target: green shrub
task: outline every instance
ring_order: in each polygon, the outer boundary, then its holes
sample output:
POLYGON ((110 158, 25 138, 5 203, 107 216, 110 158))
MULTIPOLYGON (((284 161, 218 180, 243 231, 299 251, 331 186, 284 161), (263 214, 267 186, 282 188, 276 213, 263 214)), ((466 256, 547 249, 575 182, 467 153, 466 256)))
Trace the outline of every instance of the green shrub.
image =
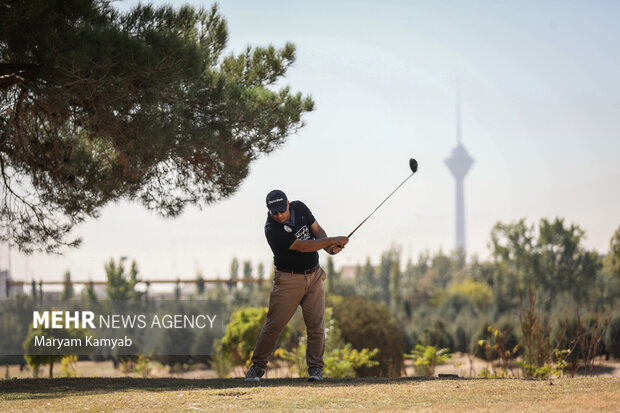
POLYGON ((521 368, 525 377, 529 378, 546 379, 554 377, 562 377, 567 366, 566 356, 570 354, 570 350, 561 350, 555 349, 553 353, 554 361, 553 363, 546 363, 541 366, 532 365, 522 361, 516 362, 521 368))
MULTIPOLYGON (((372 350, 366 348, 359 351, 353 348, 350 343, 345 343, 343 339, 337 322, 333 317, 333 312, 332 308, 327 308, 325 316, 326 334, 326 340, 324 360, 324 373, 325 377, 335 378, 356 377, 356 370, 365 367, 373 367, 380 363, 370 359, 378 353, 379 349, 376 348, 372 350)), ((306 337, 302 336, 299 341, 299 345, 290 351, 283 349, 276 350, 276 356, 285 360, 289 361, 291 370, 295 372, 301 377, 307 377, 307 365, 305 356, 307 347, 306 341, 306 337)))
POLYGON ((475 352, 477 356, 481 357, 488 361, 492 361, 499 360, 503 362, 520 354, 522 350, 516 333, 517 329, 515 321, 504 316, 493 325, 487 322, 483 323, 474 338, 477 345, 475 352))
POLYGON ((332 351, 324 356, 325 363, 324 372, 326 377, 339 378, 349 378, 356 377, 356 370, 365 367, 373 367, 380 363, 371 359, 380 351, 376 348, 372 350, 365 348, 360 351, 353 349, 350 344, 346 344, 343 348, 332 351))
POLYGON ((221 341, 222 353, 232 361, 234 365, 245 365, 250 358, 257 339, 266 319, 268 308, 247 308, 241 309, 233 313, 229 322, 226 327, 224 336, 221 341))
POLYGON ((403 351, 404 333, 399 323, 385 305, 369 302, 364 297, 344 297, 334 305, 334 317, 337 321, 344 341, 351 344, 354 349, 358 350, 379 348, 378 352, 373 358, 380 364, 370 367, 361 367, 356 369, 357 375, 361 377, 377 376, 382 377, 399 377, 403 369, 403 351))
POLYGON ((78 358, 77 355, 66 355, 60 360, 60 364, 61 368, 60 377, 76 377, 76 370, 75 366, 78 358))
POLYGON ((452 285, 448 290, 448 294, 451 296, 458 296, 465 297, 472 301, 479 309, 483 310, 487 309, 492 302, 493 296, 492 290, 490 286, 483 282, 476 281, 471 278, 465 278, 465 279, 452 285))
MULTIPOLYGON (((233 313, 229 322, 226 326, 225 333, 221 342, 221 347, 223 356, 228 357, 235 366, 244 366, 248 364, 250 358, 258 337, 262 328, 265 323, 268 311, 267 307, 259 308, 254 308, 250 307, 241 309, 233 313)), ((289 329, 288 325, 283 331, 282 336, 287 336, 289 329)))
POLYGON ((221 340, 216 339, 213 344, 212 357, 210 361, 210 367, 215 371, 217 378, 229 378, 232 371, 234 367, 233 363, 229 355, 225 355, 222 350, 221 340))
POLYGON ((289 362, 289 369, 300 377, 308 377, 307 369, 306 354, 307 347, 306 342, 306 336, 301 336, 298 346, 289 351, 283 348, 277 349, 275 352, 275 357, 280 358, 289 362))
POLYGON ((134 372, 143 378, 147 378, 150 374, 152 369, 149 365, 151 360, 146 356, 142 354, 139 354, 134 367, 134 372))
POLYGON ((450 353, 448 348, 443 348, 439 349, 435 346, 418 344, 415 349, 411 350, 411 354, 404 354, 405 358, 414 360, 414 367, 417 376, 422 376, 429 377, 433 376, 435 368, 438 365, 444 364, 452 358, 452 354, 450 353))

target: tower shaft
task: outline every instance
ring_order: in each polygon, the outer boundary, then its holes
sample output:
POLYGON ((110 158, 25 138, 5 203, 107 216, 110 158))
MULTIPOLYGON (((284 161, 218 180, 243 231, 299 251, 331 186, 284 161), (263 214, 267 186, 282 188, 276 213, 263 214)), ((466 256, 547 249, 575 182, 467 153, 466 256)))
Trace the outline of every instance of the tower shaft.
POLYGON ((466 251, 465 224, 464 189, 464 179, 455 179, 456 185, 456 215, 455 219, 456 227, 456 236, 455 240, 457 249, 460 248, 464 251, 466 251))

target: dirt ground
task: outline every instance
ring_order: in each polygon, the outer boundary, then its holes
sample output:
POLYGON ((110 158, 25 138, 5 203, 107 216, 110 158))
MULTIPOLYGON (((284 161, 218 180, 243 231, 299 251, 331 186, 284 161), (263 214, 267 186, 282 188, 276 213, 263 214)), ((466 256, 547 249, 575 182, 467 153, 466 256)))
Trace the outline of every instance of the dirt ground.
MULTIPOLYGON (((483 359, 475 358, 470 359, 466 354, 456 353, 450 362, 436 367, 434 375, 443 374, 456 374, 460 377, 478 377, 481 371, 485 369, 492 371, 492 366, 483 359)), ((75 377, 135 377, 136 374, 123 372, 119 369, 115 369, 111 361, 100 362, 90 361, 78 361, 75 367, 75 377)), ((171 377, 187 379, 208 379, 217 377, 216 373, 204 365, 194 366, 186 371, 174 372, 158 363, 151 362, 150 366, 151 370, 149 377, 158 378, 171 377)), ((603 377, 620 377, 620 360, 600 360, 595 361, 596 376, 603 377)), ((28 367, 21 370, 19 365, 3 366, 0 374, 6 378, 27 378, 32 377, 32 370, 28 367)), ((285 365, 272 364, 267 372, 267 378, 284 378, 295 377, 285 365)), ((405 361, 405 370, 408 377, 416 376, 411 359, 405 361)), ((60 363, 56 363, 54 367, 54 377, 61 376, 60 363)), ((38 377, 48 377, 48 366, 43 366, 38 377)), ((243 377, 243 371, 239 368, 232 372, 231 377, 243 377)), ((511 374, 517 376, 521 373, 516 367, 511 374)))

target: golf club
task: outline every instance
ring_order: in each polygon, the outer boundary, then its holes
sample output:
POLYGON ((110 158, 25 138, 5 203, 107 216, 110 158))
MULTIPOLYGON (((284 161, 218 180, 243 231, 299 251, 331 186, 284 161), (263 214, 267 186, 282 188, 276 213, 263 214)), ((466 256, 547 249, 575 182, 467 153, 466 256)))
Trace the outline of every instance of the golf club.
POLYGON ((389 199, 407 180, 411 178, 418 168, 418 164, 415 159, 411 158, 409 162, 409 165, 412 172, 407 178, 396 187, 396 189, 389 194, 372 212, 372 213, 361 222, 348 236, 349 239, 369 218, 389 199))

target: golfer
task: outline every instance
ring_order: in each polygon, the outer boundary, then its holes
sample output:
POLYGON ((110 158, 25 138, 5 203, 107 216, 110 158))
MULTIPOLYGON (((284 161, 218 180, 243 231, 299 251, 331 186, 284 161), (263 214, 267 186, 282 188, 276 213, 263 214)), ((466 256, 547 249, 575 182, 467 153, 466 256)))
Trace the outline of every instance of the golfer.
POLYGON ((323 282, 327 275, 319 265, 318 250, 323 249, 330 254, 337 254, 349 242, 347 237, 328 237, 305 204, 300 201, 289 202, 285 193, 279 190, 273 190, 266 196, 266 203, 269 211, 265 227, 265 234, 274 256, 275 271, 274 284, 270 297, 267 319, 259 335, 252 357, 252 365, 246 376, 246 381, 258 381, 264 375, 268 360, 282 331, 300 304, 307 330, 307 344, 306 359, 308 367, 309 381, 322 381, 323 357, 325 342, 325 298, 323 282))

